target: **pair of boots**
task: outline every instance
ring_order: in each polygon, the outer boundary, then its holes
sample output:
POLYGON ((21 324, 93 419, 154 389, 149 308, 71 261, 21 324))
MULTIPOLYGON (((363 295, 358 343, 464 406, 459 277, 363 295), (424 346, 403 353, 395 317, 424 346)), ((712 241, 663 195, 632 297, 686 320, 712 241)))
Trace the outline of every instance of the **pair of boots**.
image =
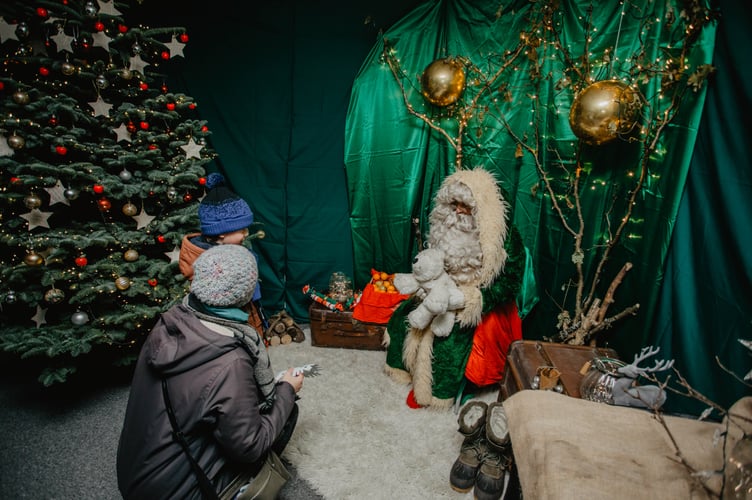
POLYGON ((474 495, 477 500, 499 500, 506 494, 512 474, 513 458, 508 430, 507 417, 501 402, 487 403, 480 401, 469 401, 461 410, 458 418, 459 432, 465 436, 459 455, 452 467, 450 474, 450 484, 454 490, 465 493, 474 488, 474 495))

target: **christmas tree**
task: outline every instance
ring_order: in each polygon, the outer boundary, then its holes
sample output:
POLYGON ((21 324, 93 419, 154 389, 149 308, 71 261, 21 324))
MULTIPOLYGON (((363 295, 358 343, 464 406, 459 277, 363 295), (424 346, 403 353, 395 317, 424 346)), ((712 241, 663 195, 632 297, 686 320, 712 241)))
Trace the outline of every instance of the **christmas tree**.
POLYGON ((197 117, 196 104, 189 96, 169 92, 161 68, 175 57, 181 57, 189 35, 181 27, 157 28, 130 25, 123 13, 129 2, 78 0, 35 1, 4 1, 0 8, 0 233, 0 348, 8 354, 41 364, 40 381, 47 386, 64 380, 89 360, 104 360, 114 365, 130 364, 159 313, 184 295, 188 285, 177 269, 179 241, 188 228, 196 227, 197 204, 204 191, 205 165, 215 157, 207 143, 208 127, 197 117))

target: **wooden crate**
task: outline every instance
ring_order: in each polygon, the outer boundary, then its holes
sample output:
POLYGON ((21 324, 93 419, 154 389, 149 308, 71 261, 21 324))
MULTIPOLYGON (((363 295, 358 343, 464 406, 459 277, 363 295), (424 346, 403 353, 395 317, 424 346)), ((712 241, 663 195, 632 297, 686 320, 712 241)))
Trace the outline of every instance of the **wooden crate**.
POLYGON ((613 349, 587 346, 579 346, 549 342, 530 340, 519 340, 512 343, 510 347, 500 388, 499 400, 505 399, 520 390, 532 389, 533 379, 538 372, 539 368, 554 367, 560 372, 559 381, 563 389, 563 393, 576 398, 580 398, 580 384, 591 360, 597 357, 604 357, 618 359, 618 354, 613 349))
POLYGON ((315 302, 310 305, 309 311, 311 334, 311 345, 319 347, 329 347, 374 350, 383 350, 382 342, 385 325, 366 323, 353 319, 352 311, 333 311, 315 302))

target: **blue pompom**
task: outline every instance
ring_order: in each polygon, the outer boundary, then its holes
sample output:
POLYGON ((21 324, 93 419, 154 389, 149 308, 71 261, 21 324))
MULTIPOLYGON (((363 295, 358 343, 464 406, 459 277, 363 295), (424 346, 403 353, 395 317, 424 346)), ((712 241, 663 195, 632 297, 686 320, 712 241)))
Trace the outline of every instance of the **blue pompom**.
POLYGON ((219 185, 225 184, 225 179, 223 175, 219 173, 214 172, 207 175, 205 186, 208 191, 219 185))

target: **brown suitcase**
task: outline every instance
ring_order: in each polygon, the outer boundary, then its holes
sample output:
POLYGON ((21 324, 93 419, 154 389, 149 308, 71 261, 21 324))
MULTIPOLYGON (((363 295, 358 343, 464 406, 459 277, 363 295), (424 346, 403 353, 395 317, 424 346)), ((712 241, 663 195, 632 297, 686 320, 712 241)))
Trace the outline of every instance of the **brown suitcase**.
POLYGON ((541 371, 545 371, 549 367, 554 367, 558 372, 561 392, 575 398, 580 398, 580 384, 589 367, 591 360, 597 357, 604 357, 618 359, 618 354, 613 349, 600 347, 582 346, 532 340, 519 340, 512 343, 510 347, 500 388, 499 398, 500 402, 521 390, 534 388, 533 378, 541 371))
POLYGON ((383 350, 382 342, 385 325, 360 322, 354 319, 351 311, 333 311, 313 301, 309 309, 311 336, 311 345, 319 347, 330 347, 373 350, 383 350))

